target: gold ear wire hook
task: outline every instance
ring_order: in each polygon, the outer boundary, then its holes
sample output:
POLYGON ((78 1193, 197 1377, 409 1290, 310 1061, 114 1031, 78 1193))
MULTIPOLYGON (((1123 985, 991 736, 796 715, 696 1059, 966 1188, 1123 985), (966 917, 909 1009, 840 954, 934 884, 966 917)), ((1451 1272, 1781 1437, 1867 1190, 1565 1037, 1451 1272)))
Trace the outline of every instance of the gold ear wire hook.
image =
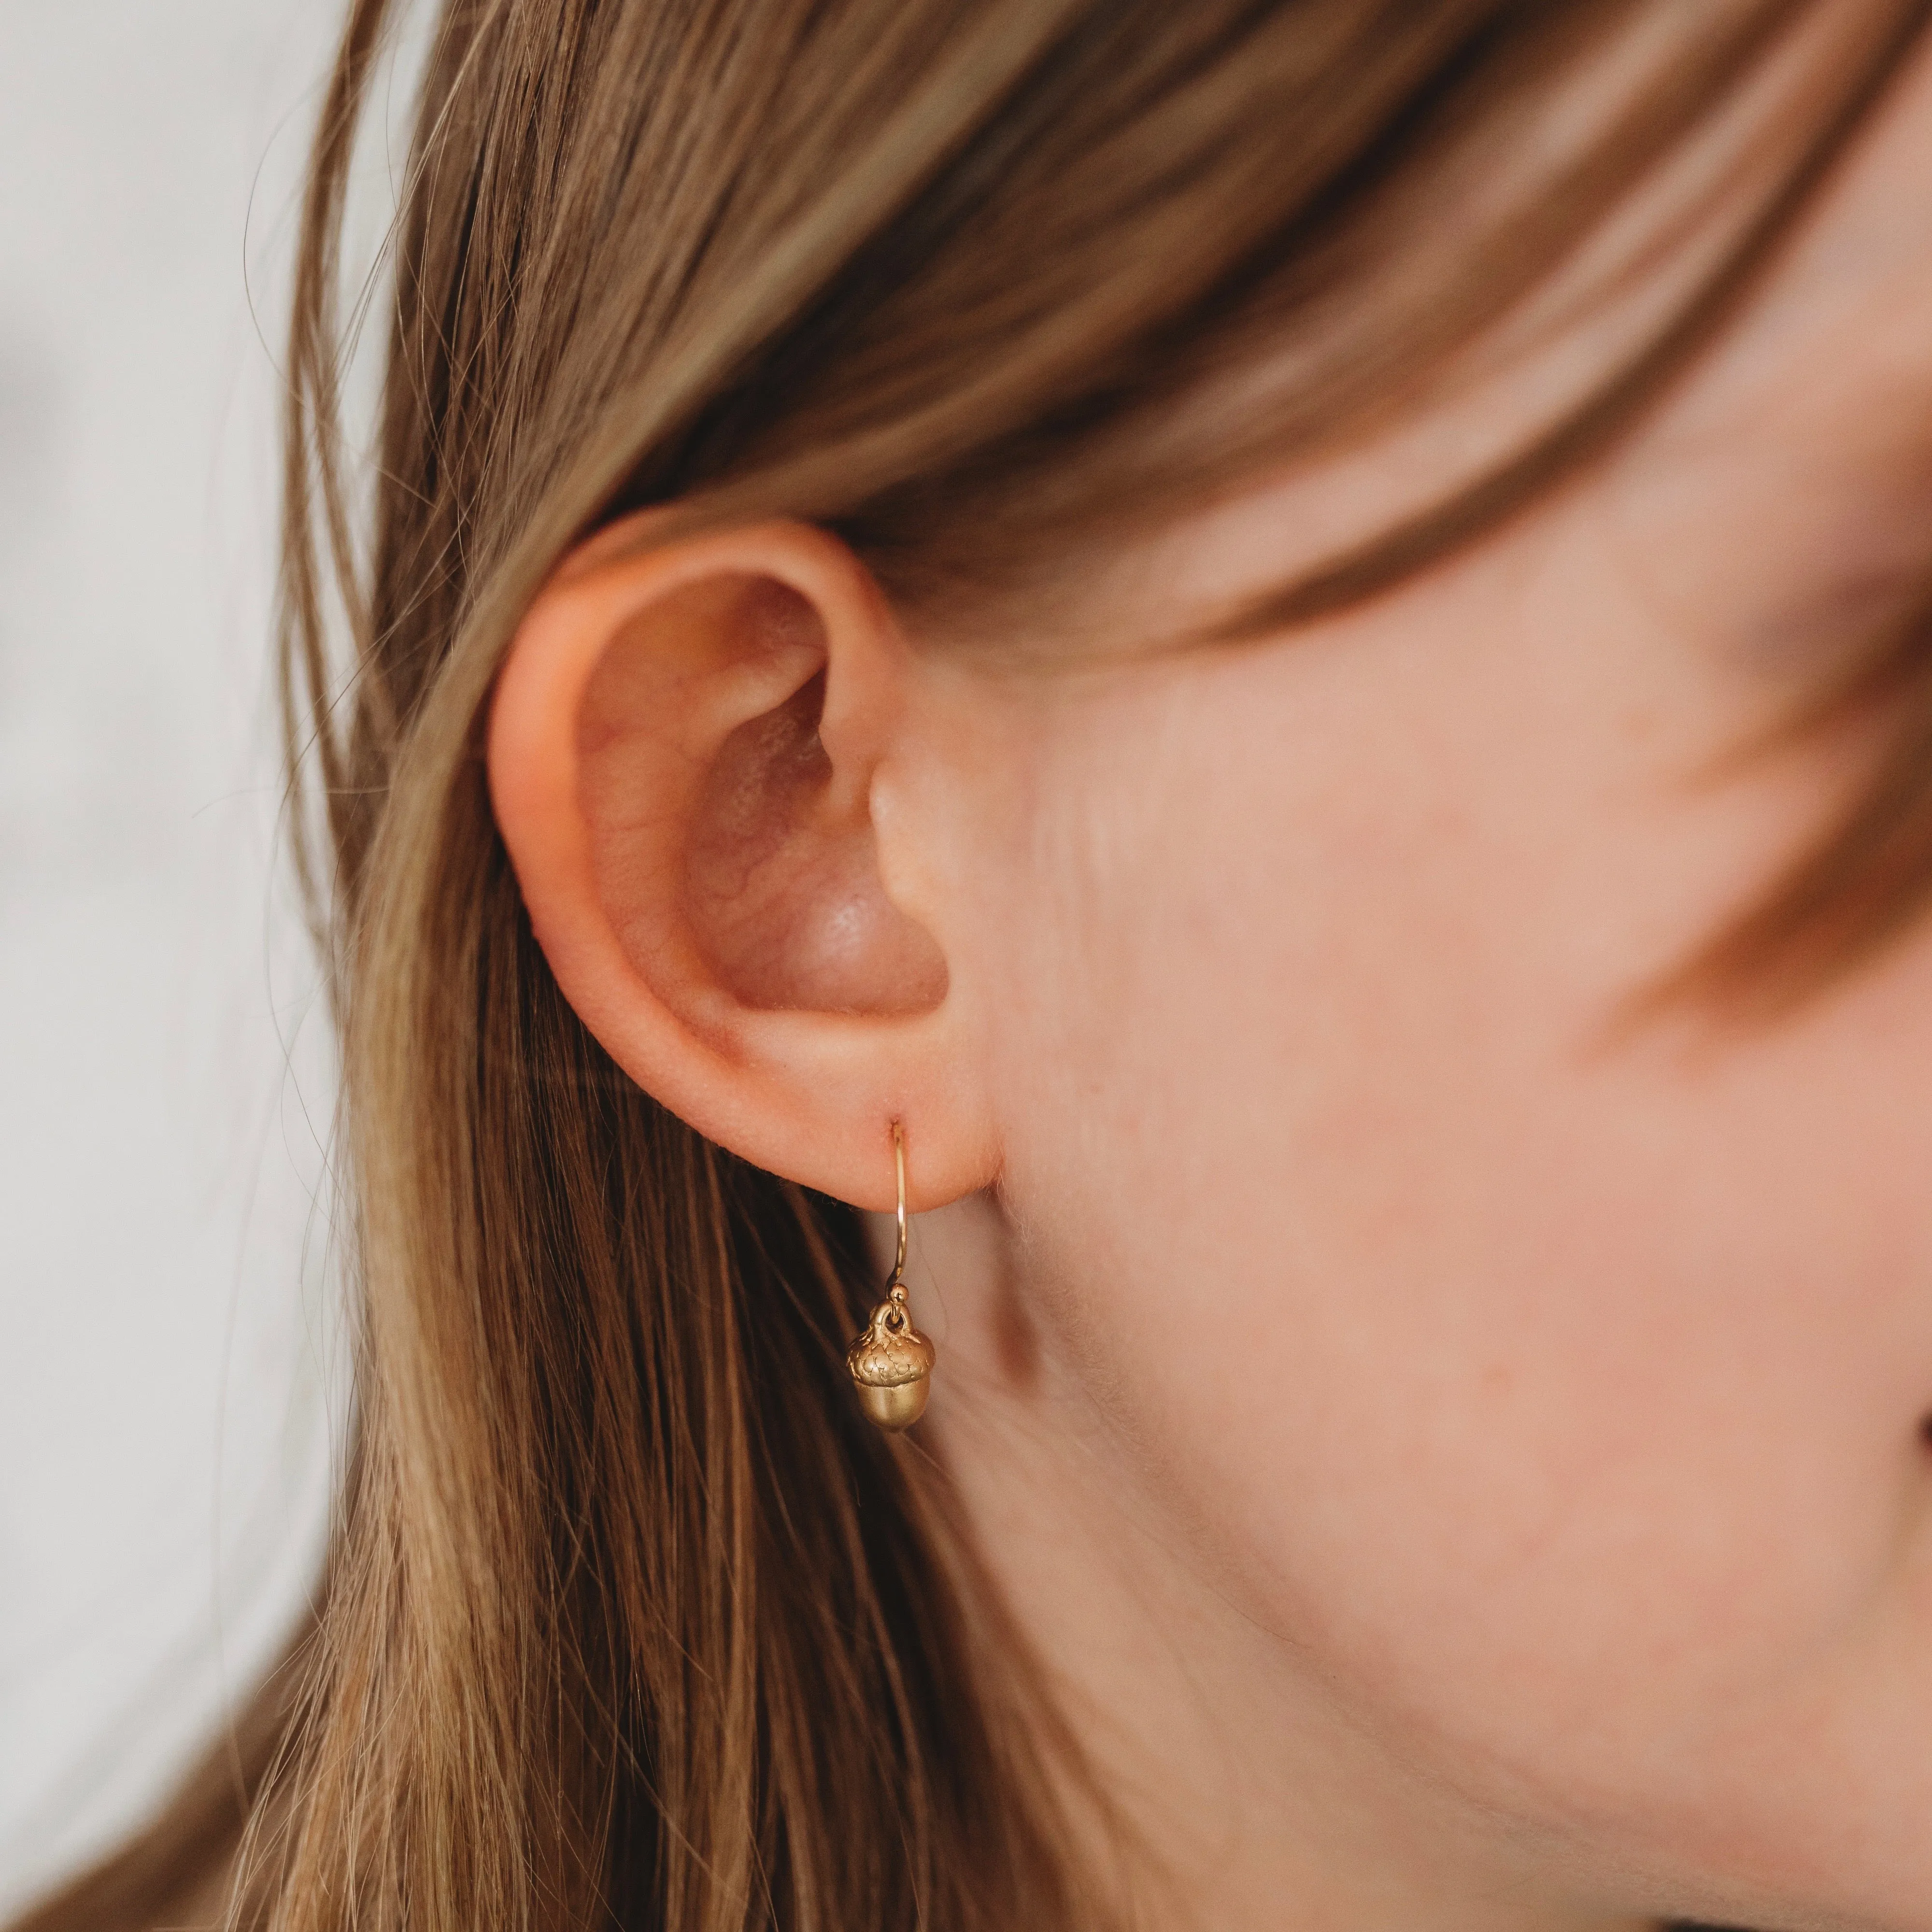
POLYGON ((896 1119, 892 1124, 896 1180, 896 1256, 890 1282, 903 1292, 903 1274, 908 1253, 908 1226, 904 1138, 901 1121, 896 1119))
POLYGON ((913 1326, 903 1276, 908 1246, 904 1134, 901 1121, 892 1122, 897 1190, 896 1258, 884 1300, 873 1310, 867 1326, 850 1345, 846 1360, 865 1413, 880 1428, 897 1432, 916 1421, 926 1407, 936 1352, 931 1342, 913 1326))

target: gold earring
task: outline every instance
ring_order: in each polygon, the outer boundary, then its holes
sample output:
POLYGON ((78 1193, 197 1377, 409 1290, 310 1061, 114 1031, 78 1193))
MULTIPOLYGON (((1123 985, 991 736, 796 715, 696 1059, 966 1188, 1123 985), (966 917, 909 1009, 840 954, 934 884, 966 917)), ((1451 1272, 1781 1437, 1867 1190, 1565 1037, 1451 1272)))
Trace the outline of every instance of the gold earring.
POLYGON ((886 1286, 886 1298, 873 1310, 866 1328, 853 1341, 846 1362, 866 1416, 880 1428, 895 1432, 909 1428, 925 1412, 936 1353, 933 1343, 913 1327, 902 1275, 908 1252, 904 1141, 900 1122, 892 1123, 897 1185, 897 1243, 896 1262, 886 1286))

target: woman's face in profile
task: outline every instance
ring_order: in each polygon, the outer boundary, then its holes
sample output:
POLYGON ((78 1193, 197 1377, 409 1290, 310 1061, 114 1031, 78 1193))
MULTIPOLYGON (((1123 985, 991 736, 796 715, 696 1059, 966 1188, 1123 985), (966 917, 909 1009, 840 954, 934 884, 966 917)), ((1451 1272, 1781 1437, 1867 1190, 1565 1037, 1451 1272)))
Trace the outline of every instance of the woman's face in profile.
MULTIPOLYGON (((1834 1924, 1932 1924, 1932 1479, 1922 1425, 1932 1408, 1932 938, 1918 933, 1789 1016, 1742 1024, 1695 1000, 1646 1014, 1630 1005, 1759 896, 1867 777, 1870 740, 1854 730, 1738 758, 1837 640, 1902 606, 1932 542, 1932 73, 1905 88, 1738 327, 1618 457, 1477 550, 1368 608, 1261 646, 1142 659, 1042 686, 928 661, 928 786, 956 793, 956 921, 944 937, 954 989, 981 1012, 1013 1244, 998 1265, 970 1208, 932 1217, 924 1288, 952 1363, 934 1412, 989 1512, 1056 1522, 1066 1563, 1007 1562, 1006 1582, 1076 1677, 1138 1671, 1150 1688, 1144 1750, 1188 1754, 1187 1690, 1245 1700, 1252 1734, 1220 1770, 1232 1821, 1286 1750, 1327 1769, 1376 1755, 1478 1835, 1485 1816, 1533 1862, 1556 1849, 1582 1900, 1725 1880, 1713 1906, 1832 1908, 1834 1924), (1166 1619, 1166 1648, 1083 1636, 1068 1578, 1112 1564, 1166 1619), (1033 1420, 1057 1408, 1080 1450, 1062 1457, 1033 1420)), ((1247 499, 1174 533, 1099 597, 1097 626, 1150 634, 1277 576, 1302 525, 1330 514, 1320 477, 1247 499)), ((1394 458, 1347 484, 1369 513, 1406 482, 1394 458)))

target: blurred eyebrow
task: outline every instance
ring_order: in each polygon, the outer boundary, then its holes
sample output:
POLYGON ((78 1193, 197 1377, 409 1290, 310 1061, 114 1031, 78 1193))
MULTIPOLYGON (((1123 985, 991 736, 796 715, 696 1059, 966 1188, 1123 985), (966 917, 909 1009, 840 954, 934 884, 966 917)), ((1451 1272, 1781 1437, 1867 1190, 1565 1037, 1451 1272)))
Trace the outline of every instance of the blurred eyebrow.
POLYGON ((1929 520, 1922 555, 1838 570, 1780 606, 1750 628, 1743 652, 1752 669, 1798 692, 1796 707, 1772 727, 1766 742, 1804 735, 1834 718, 1850 718, 1893 688, 1924 654, 1927 640, 1932 636, 1932 520, 1929 520))
POLYGON ((1814 567, 1750 627, 1746 644, 1749 656, 1766 670, 1812 674, 1842 667, 1841 652, 1862 661, 1874 649, 1897 645, 1932 616, 1932 469, 1914 464, 1873 478, 1858 489, 1859 515, 1846 519, 1836 532, 1822 532, 1814 567))
POLYGON ((1923 556, 1891 562, 1874 562, 1834 572, 1821 584, 1811 585, 1764 629, 1767 641, 1774 645, 1791 638, 1812 644, 1828 634, 1868 636, 1907 614, 1932 590, 1932 532, 1928 532, 1923 556))

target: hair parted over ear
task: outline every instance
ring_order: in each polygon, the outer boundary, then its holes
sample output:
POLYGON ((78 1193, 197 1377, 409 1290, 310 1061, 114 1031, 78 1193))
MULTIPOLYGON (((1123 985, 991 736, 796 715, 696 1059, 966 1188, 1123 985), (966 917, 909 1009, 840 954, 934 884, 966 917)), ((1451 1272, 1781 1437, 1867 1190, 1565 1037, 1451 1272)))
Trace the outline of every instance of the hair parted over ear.
POLYGON ((891 1123, 905 1123, 914 1203, 934 1206, 991 1181, 998 1162, 974 1066, 972 990, 952 983, 943 947, 947 884, 943 835, 908 765, 919 688, 910 653, 876 586, 843 544, 807 526, 778 522, 652 544, 646 518, 569 559, 536 601, 513 641, 492 704, 488 752, 492 802, 536 935, 564 994, 611 1057, 658 1100, 715 1142, 784 1178, 874 1210, 893 1204, 891 1123))

